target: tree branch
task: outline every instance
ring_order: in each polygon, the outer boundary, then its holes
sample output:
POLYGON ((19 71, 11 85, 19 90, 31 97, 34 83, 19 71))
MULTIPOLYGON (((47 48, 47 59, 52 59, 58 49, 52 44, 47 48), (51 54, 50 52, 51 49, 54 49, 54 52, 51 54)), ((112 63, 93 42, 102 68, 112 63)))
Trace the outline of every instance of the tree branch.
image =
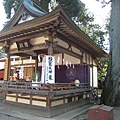
MULTIPOLYGON (((109 3, 113 1, 111 0, 107 2, 105 0, 101 0, 102 5, 103 4, 109 4, 109 3)), ((100 2, 100 0, 95 0, 99 2, 100 2)))

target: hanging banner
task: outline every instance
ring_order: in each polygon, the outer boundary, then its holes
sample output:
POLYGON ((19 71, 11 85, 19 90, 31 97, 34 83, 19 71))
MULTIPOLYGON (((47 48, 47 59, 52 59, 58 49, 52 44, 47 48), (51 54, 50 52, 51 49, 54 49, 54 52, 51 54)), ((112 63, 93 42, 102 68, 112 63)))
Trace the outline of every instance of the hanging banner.
POLYGON ((45 83, 55 83, 55 60, 54 56, 45 56, 45 83))
POLYGON ((4 74, 4 80, 7 80, 8 68, 8 59, 7 57, 5 61, 4 74))

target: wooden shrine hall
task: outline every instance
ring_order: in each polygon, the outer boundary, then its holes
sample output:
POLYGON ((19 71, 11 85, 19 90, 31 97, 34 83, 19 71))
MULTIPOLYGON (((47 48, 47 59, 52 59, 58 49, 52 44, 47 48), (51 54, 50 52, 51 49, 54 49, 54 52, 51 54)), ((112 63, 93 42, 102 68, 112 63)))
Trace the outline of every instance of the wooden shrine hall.
POLYGON ((89 86, 97 87, 97 70, 98 64, 96 58, 107 57, 107 54, 86 35, 68 16, 62 8, 63 7, 58 7, 51 12, 48 13, 35 3, 29 0, 23 0, 15 14, 7 25, 3 29, 0 33, 0 45, 4 47, 7 56, 6 60, 0 60, 0 62, 5 62, 4 75, 4 82, 0 82, 0 89, 4 94, 4 101, 9 102, 13 104, 21 104, 39 109, 39 115, 47 117, 51 117, 69 110, 74 109, 82 105, 89 103, 90 91, 89 86), (41 80, 40 79, 36 81, 32 82, 32 75, 37 72, 40 72, 41 80), (50 62, 53 58, 53 62, 53 67, 50 62), (49 69, 49 73, 45 72, 45 70, 49 69), (51 82, 49 82, 52 78, 55 79, 51 82), (11 56, 19 56, 15 58, 11 56))

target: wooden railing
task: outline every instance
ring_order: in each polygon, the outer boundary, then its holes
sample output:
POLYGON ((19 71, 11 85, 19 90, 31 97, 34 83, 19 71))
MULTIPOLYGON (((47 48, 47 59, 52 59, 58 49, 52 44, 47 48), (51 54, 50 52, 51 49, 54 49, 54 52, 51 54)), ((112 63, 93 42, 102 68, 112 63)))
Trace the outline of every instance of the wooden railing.
POLYGON ((42 94, 47 95, 51 92, 55 92, 53 93, 57 95, 60 94, 65 94, 79 92, 85 91, 89 91, 89 85, 84 83, 85 84, 81 83, 79 86, 75 86, 77 85, 73 83, 63 83, 47 84, 36 83, 28 82, 19 82, 5 81, 1 81, 0 84, 0 89, 1 91, 10 92, 20 93, 33 94, 42 94))

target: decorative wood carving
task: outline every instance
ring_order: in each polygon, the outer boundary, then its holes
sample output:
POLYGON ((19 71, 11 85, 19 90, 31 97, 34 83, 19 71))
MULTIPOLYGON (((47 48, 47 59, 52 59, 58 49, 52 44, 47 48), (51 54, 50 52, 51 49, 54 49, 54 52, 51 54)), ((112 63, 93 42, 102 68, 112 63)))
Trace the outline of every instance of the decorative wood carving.
POLYGON ((22 20, 26 20, 28 15, 26 11, 24 11, 22 15, 22 20))

